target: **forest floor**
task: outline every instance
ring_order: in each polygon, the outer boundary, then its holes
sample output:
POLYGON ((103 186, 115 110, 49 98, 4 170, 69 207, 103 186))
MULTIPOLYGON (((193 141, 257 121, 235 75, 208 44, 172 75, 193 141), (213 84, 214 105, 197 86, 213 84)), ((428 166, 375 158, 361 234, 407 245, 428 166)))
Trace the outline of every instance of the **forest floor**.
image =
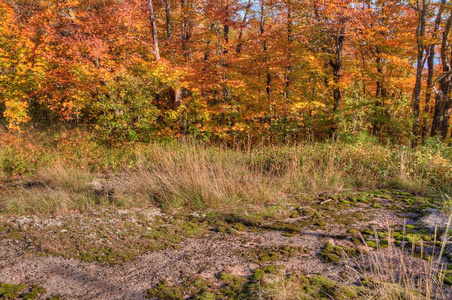
MULTIPOLYGON (((444 200, 439 197, 417 195, 398 190, 347 190, 335 195, 320 194, 313 198, 295 203, 269 204, 254 213, 222 213, 217 211, 197 213, 168 213, 155 208, 120 209, 102 206, 83 212, 72 210, 64 214, 0 215, 0 298, 13 299, 20 296, 25 299, 183 299, 278 299, 327 298, 331 299, 378 298, 391 274, 409 265, 407 278, 415 280, 438 252, 441 243, 435 242, 434 226, 444 227, 448 216, 442 212, 444 200), (388 271, 375 271, 374 261, 379 261, 380 269, 388 271)), ((450 299, 450 287, 446 284, 441 291, 433 291, 439 298, 450 299)), ((450 244, 445 247, 443 262, 452 259, 452 248, 450 244)), ((445 283, 452 278, 452 273, 446 273, 445 283)), ((406 292, 407 288, 402 281, 400 289, 406 292)), ((29 186, 31 190, 40 186, 29 186)))

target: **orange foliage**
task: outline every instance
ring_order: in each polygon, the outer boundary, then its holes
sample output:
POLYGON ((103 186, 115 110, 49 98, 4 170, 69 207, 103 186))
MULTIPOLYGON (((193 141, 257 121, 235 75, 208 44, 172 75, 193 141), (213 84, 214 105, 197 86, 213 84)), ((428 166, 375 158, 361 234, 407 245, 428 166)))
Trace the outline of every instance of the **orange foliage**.
POLYGON ((402 123, 410 117, 410 98, 413 85, 413 60, 415 53, 415 12, 408 6, 398 1, 364 1, 226 0, 176 0, 154 1, 154 6, 162 61, 154 61, 152 36, 146 0, 87 0, 45 1, 17 0, 0 2, 0 109, 10 129, 18 129, 19 125, 30 120, 47 124, 58 123, 74 123, 88 125, 104 133, 107 140, 126 139, 150 140, 158 136, 180 136, 189 134, 212 139, 267 136, 276 141, 329 135, 332 122, 338 121, 343 131, 373 130, 378 126, 381 137, 395 133, 400 140, 409 137, 408 126, 391 126, 394 121, 402 123), (340 91, 340 109, 336 113, 333 99, 335 91, 340 91), (339 57, 342 61, 338 75, 333 69, 339 57), (344 35, 343 51, 338 51, 339 38, 344 35), (169 16, 166 10, 166 1, 170 4, 169 16))

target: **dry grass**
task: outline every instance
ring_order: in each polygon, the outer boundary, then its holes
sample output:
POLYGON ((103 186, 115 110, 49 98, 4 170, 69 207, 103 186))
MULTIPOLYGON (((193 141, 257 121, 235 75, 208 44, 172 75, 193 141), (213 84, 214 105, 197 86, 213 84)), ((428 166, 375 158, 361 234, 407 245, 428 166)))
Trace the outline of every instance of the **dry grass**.
MULTIPOLYGON (((415 300, 424 299, 428 300, 435 299, 447 299, 444 288, 444 279, 446 272, 446 266, 443 262, 444 249, 449 242, 449 231, 451 226, 452 214, 450 214, 449 220, 442 236, 441 241, 437 241, 438 234, 436 229, 434 236, 433 248, 427 254, 421 239, 420 252, 420 257, 415 254, 415 244, 412 244, 412 249, 405 249, 404 244, 400 247, 395 246, 390 229, 388 239, 389 243, 388 248, 383 249, 378 246, 376 251, 370 249, 359 257, 357 261, 349 259, 346 265, 352 278, 361 278, 365 283, 365 294, 362 295, 369 299, 376 299, 393 300, 400 299, 415 300), (437 244, 441 245, 438 249, 437 244)), ((376 238, 378 242, 377 234, 376 238)))
POLYGON ((362 277, 368 281, 366 285, 369 299, 410 299, 414 300, 423 299, 445 299, 443 292, 443 277, 444 269, 436 267, 434 263, 407 255, 403 250, 392 245, 388 249, 370 252, 369 254, 362 258, 361 267, 359 271, 362 277))
MULTIPOLYGON (((416 255, 414 249, 406 249, 402 246, 396 246, 389 230, 389 244, 387 248, 383 248, 378 244, 377 249, 370 248, 364 249, 359 257, 349 257, 343 252, 345 271, 329 284, 334 287, 329 291, 323 290, 321 293, 328 298, 333 299, 400 300, 442 300, 449 299, 450 295, 445 293, 444 279, 447 272, 443 260, 444 249, 449 242, 452 219, 451 213, 440 242, 436 240, 439 235, 435 230, 433 245, 437 245, 427 254, 421 246, 421 255, 416 255)), ((287 277, 284 272, 270 279, 271 283, 259 287, 259 299, 315 299, 306 293, 306 281, 300 280, 295 277, 287 277)))
POLYGON ((91 207, 95 204, 94 193, 88 184, 95 177, 87 171, 63 166, 62 162, 56 162, 53 166, 44 168, 38 172, 34 178, 19 182, 9 187, 5 187, 3 194, 2 209, 6 212, 22 214, 25 213, 38 213, 42 212, 63 213, 71 209, 84 210, 91 207))
POLYGON ((182 209, 207 209, 220 210, 241 209, 252 206, 257 208, 269 203, 294 202, 309 198, 318 193, 338 193, 345 188, 370 189, 390 186, 425 194, 438 186, 452 190, 452 162, 436 154, 394 149, 372 145, 310 144, 288 147, 268 147, 247 151, 225 149, 189 144, 153 145, 135 151, 133 160, 127 159, 121 166, 103 173, 89 172, 90 166, 88 161, 65 161, 56 155, 56 161, 38 169, 33 177, 23 177, 23 181, 37 183, 15 186, 2 193, 0 201, 3 211, 20 213, 31 212, 58 212, 73 209, 85 210, 97 204, 121 205, 130 207, 156 205, 177 210, 182 209), (100 191, 89 184, 95 177, 101 182, 100 191))
POLYGON ((210 153, 208 148, 198 147, 185 147, 177 151, 170 151, 164 148, 156 148, 153 153, 154 157, 151 161, 141 158, 138 162, 137 167, 134 171, 129 171, 120 178, 115 185, 116 196, 121 199, 144 201, 182 209, 188 207, 195 209, 211 208, 216 209, 225 209, 237 207, 243 204, 252 204, 257 205, 278 200, 283 196, 280 191, 281 183, 274 180, 271 176, 267 176, 261 172, 250 169, 246 161, 236 156, 230 151, 210 153))

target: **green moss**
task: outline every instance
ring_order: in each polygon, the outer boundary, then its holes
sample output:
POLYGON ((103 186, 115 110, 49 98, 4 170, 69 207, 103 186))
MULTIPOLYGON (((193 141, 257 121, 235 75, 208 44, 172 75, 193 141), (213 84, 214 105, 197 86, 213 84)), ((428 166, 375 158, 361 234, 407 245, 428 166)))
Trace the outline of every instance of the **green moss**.
POLYGON ((52 232, 40 227, 31 227, 25 232, 18 232, 22 237, 27 236, 30 242, 28 249, 34 249, 38 255, 52 255, 67 258, 76 258, 88 262, 95 262, 106 263, 111 265, 131 260, 146 252, 170 248, 177 248, 188 236, 193 238, 203 236, 209 232, 209 223, 203 219, 186 216, 161 216, 151 222, 139 212, 132 212, 127 215, 119 215, 113 211, 103 211, 101 222, 96 218, 86 215, 82 215, 75 221, 66 219, 62 228, 66 228, 67 232, 62 233, 59 229, 52 232), (117 222, 110 222, 110 218, 117 220, 121 218, 121 228, 117 222))
POLYGON ((356 255, 358 252, 355 248, 349 247, 335 246, 331 245, 333 244, 327 243, 323 249, 320 255, 320 257, 324 259, 325 261, 330 262, 336 263, 340 261, 342 257, 343 252, 350 256, 356 255))
POLYGON ((357 236, 358 234, 359 233, 357 229, 349 229, 348 232, 350 235, 357 236))
POLYGON ((298 218, 300 215, 298 211, 299 210, 293 210, 292 212, 291 210, 290 218, 298 218))
POLYGON ((180 288, 175 286, 170 285, 167 281, 163 281, 160 283, 155 287, 146 291, 146 299, 160 299, 164 300, 169 299, 167 300, 176 299, 174 300, 184 299, 183 295, 180 288))
POLYGON ((360 232, 364 235, 367 235, 374 236, 374 234, 375 234, 373 230, 369 229, 366 230, 364 230, 360 232))
POLYGON ((214 300, 216 299, 214 294, 209 292, 202 292, 201 294, 197 295, 196 294, 193 298, 193 300, 214 300))
POLYGON ((318 214, 317 210, 313 208, 309 207, 302 207, 298 209, 298 210, 301 216, 305 217, 309 217, 316 216, 316 214, 318 214))
POLYGON ((368 286, 372 283, 372 279, 370 278, 361 278, 359 281, 359 283, 363 286, 368 286))
POLYGON ((12 284, 0 283, 0 299, 15 299, 19 297, 23 299, 36 299, 40 296, 38 295, 45 293, 46 291, 43 287, 37 286, 35 285, 30 288, 27 289, 27 286, 24 284, 20 284, 16 285, 12 284))
POLYGON ((353 287, 347 286, 343 286, 342 288, 341 286, 340 292, 341 296, 346 299, 355 299, 359 297, 359 294, 357 289, 353 287))
POLYGON ((277 274, 282 267, 278 266, 268 266, 266 267, 262 267, 254 270, 252 276, 251 274, 250 280, 255 281, 259 281, 263 278, 265 274, 277 274))
POLYGON ((30 300, 37 299, 38 295, 36 292, 29 291, 31 292, 27 292, 21 295, 21 299, 22 298, 26 300, 30 300))
POLYGON ((421 237, 424 241, 429 242, 433 240, 433 236, 432 235, 424 234, 422 235, 421 236, 421 237))
POLYGON ((378 238, 383 239, 388 237, 388 233, 386 232, 377 232, 377 234, 378 238))
POLYGON ((380 246, 381 248, 385 248, 389 247, 389 240, 385 239, 381 240, 380 241, 380 246))
POLYGON ((450 270, 445 270, 443 275, 444 275, 443 281, 445 284, 452 285, 452 271, 450 270))
POLYGON ((238 294, 242 293, 246 288, 246 285, 248 281, 245 277, 235 275, 222 272, 222 273, 219 274, 219 279, 220 281, 223 285, 219 292, 229 298, 233 298, 238 294))
POLYGON ((232 225, 232 229, 233 228, 238 231, 244 231, 248 228, 246 226, 241 223, 236 223, 232 225))
POLYGON ((277 221, 272 224, 268 225, 262 226, 263 229, 271 230, 282 231, 285 236, 292 236, 300 233, 301 232, 301 228, 295 223, 288 223, 281 221, 277 221))
POLYGON ((37 294, 42 294, 46 292, 46 289, 40 286, 34 285, 33 287, 32 285, 31 291, 34 292, 39 293, 37 294))
POLYGON ((288 275, 282 274, 283 266, 276 266, 272 265, 255 269, 249 280, 245 277, 222 272, 218 275, 219 285, 210 283, 204 279, 201 279, 201 283, 197 283, 200 279, 187 278, 181 285, 173 286, 163 282, 147 293, 145 298, 168 299, 182 295, 188 299, 206 300, 215 299, 261 299, 264 295, 264 299, 268 299, 265 295, 269 292, 281 288, 281 284, 288 287, 294 288, 291 297, 299 299, 315 299, 329 297, 340 300, 357 298, 357 289, 352 286, 343 285, 322 276, 306 276, 299 273, 288 275), (279 278, 275 281, 268 281, 264 279, 267 275, 271 278, 279 278))
POLYGON ((4 293, 2 293, 1 297, 4 299, 15 299, 19 297, 19 293, 18 292, 8 291, 4 293))
POLYGON ((423 229, 419 229, 418 231, 420 234, 424 234, 425 235, 430 234, 430 230, 427 228, 421 228, 423 229))
POLYGON ((366 244, 370 247, 374 248, 377 247, 377 243, 374 241, 366 241, 366 244))
POLYGON ((260 226, 263 222, 263 217, 259 215, 254 215, 252 214, 248 215, 234 214, 224 215, 224 220, 230 224, 240 223, 247 227, 255 227, 260 226))
POLYGON ((381 190, 376 190, 372 192, 372 195, 377 198, 391 200, 389 199, 393 199, 392 191, 391 191, 384 189, 379 189, 381 190))
POLYGON ((262 263, 264 263, 270 261, 276 261, 281 259, 281 257, 280 253, 276 252, 272 252, 268 253, 259 253, 258 257, 258 261, 262 263))
POLYGON ((337 284, 335 282, 328 279, 322 276, 318 275, 317 276, 313 276, 309 278, 309 280, 312 288, 313 287, 315 289, 319 289, 322 291, 327 292, 334 288, 337 284))
POLYGON ((401 232, 395 231, 392 233, 393 238, 399 241, 403 239, 403 234, 401 232))
POLYGON ((416 244, 414 245, 418 244, 421 239, 421 237, 419 235, 410 233, 408 233, 404 236, 404 240, 408 243, 408 245, 416 244))
POLYGON ((183 235, 189 237, 194 237, 198 235, 200 231, 200 224, 195 222, 189 222, 187 223, 180 223, 179 222, 178 227, 179 228, 175 229, 183 235))

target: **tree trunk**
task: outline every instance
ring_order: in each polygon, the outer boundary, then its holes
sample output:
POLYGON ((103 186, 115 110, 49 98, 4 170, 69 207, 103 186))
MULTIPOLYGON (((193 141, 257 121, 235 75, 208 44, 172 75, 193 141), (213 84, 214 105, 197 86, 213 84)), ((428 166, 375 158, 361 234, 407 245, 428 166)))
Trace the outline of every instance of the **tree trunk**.
POLYGON ((150 16, 151 28, 153 40, 154 50, 155 57, 158 62, 160 59, 160 55, 158 39, 157 28, 154 12, 152 0, 147 0, 148 11, 149 11, 150 16))
POLYGON ((260 15, 260 33, 261 39, 263 39, 263 49, 265 57, 265 63, 267 71, 266 74, 266 88, 267 100, 270 101, 271 97, 271 78, 270 69, 268 63, 268 53, 267 55, 268 49, 268 44, 267 40, 263 38, 265 32, 265 11, 264 4, 265 6, 264 0, 261 0, 260 5, 261 12, 260 15))
POLYGON ((287 0, 287 43, 288 41, 287 52, 288 50, 287 57, 288 63, 286 67, 285 77, 284 84, 284 99, 289 99, 290 89, 291 79, 290 74, 292 71, 291 59, 292 60, 291 46, 293 39, 292 9, 292 5, 291 0, 287 0))
POLYGON ((445 140, 448 136, 449 125, 451 112, 451 100, 449 95, 452 90, 452 78, 450 74, 441 79, 440 81, 438 94, 436 96, 436 100, 434 117, 432 127, 432 135, 440 135, 445 140))
POLYGON ((246 25, 249 12, 252 5, 252 0, 249 0, 245 11, 240 29, 238 37, 238 43, 236 49, 236 53, 239 54, 240 54, 243 46, 243 32, 244 28, 246 25))
POLYGON ((210 45, 211 43, 210 36, 212 32, 215 28, 215 25, 210 23, 209 30, 208 34, 209 36, 206 42, 206 49, 204 53, 204 62, 206 63, 210 58, 210 45))
POLYGON ((450 46, 448 41, 452 25, 452 12, 450 12, 442 36, 441 52, 442 66, 442 75, 437 80, 439 83, 439 90, 436 91, 436 102, 431 135, 439 135, 445 140, 448 136, 449 125, 452 106, 452 100, 450 96, 452 89, 452 72, 450 46))
POLYGON ((190 56, 188 45, 192 35, 192 31, 193 27, 192 21, 190 17, 190 11, 192 4, 192 0, 181 0, 182 21, 181 32, 182 46, 183 54, 187 61, 190 56))
POLYGON ((422 8, 420 5, 419 0, 417 0, 418 24, 416 31, 417 45, 417 59, 416 76, 416 80, 413 95, 413 129, 412 127, 413 139, 412 146, 414 147, 418 146, 419 130, 420 99, 421 95, 422 75, 424 67, 425 35, 426 19, 427 9, 429 4, 426 0, 422 0, 422 8))
POLYGON ((338 86, 340 82, 342 75, 343 46, 345 37, 345 28, 344 24, 346 20, 343 18, 340 23, 341 27, 336 40, 335 59, 328 61, 333 70, 333 80, 335 86, 333 92, 333 121, 331 127, 331 137, 335 138, 334 137, 337 130, 338 124, 336 114, 339 110, 341 103, 342 95, 340 87, 338 86))
POLYGON ((340 88, 336 85, 338 85, 342 76, 342 67, 343 51, 343 47, 345 35, 345 26, 342 26, 338 35, 337 40, 336 48, 335 59, 334 61, 330 61, 330 65, 332 66, 333 70, 333 80, 336 86, 333 91, 333 97, 334 101, 333 108, 333 112, 335 112, 340 108, 342 94, 340 88))
POLYGON ((380 108, 383 104, 383 100, 386 96, 386 90, 383 83, 384 78, 383 71, 382 60, 380 56, 381 52, 379 47, 377 45, 376 50, 376 57, 377 55, 376 61, 378 77, 376 84, 376 88, 375 99, 376 97, 375 106, 375 110, 373 123, 372 128, 372 134, 376 136, 381 129, 381 121, 380 108))
POLYGON ((167 36, 167 40, 170 41, 171 41, 172 37, 172 32, 171 15, 171 7, 170 0, 166 0, 165 10, 166 16, 166 22, 167 36))
POLYGON ((223 96, 223 101, 227 103, 230 99, 230 90, 228 84, 228 78, 226 70, 228 66, 226 62, 227 54, 228 54, 229 34, 229 28, 230 30, 229 21, 230 23, 229 14, 229 6, 230 5, 226 4, 225 9, 225 14, 226 16, 223 22, 223 38, 225 43, 222 50, 222 55, 221 64, 223 72, 222 78, 223 84, 222 92, 223 96))
MULTIPOLYGON (((425 97, 424 112, 424 116, 422 124, 422 136, 424 140, 430 130, 432 125, 429 126, 428 121, 428 116, 433 113, 433 108, 430 103, 432 95, 432 91, 434 87, 434 82, 435 56, 436 44, 434 43, 428 46, 427 70, 428 68, 427 81, 427 89, 425 97)), ((441 21, 445 3, 446 3, 446 0, 441 0, 440 6, 438 12, 435 22, 435 25, 433 30, 432 37, 436 39, 441 21)))

